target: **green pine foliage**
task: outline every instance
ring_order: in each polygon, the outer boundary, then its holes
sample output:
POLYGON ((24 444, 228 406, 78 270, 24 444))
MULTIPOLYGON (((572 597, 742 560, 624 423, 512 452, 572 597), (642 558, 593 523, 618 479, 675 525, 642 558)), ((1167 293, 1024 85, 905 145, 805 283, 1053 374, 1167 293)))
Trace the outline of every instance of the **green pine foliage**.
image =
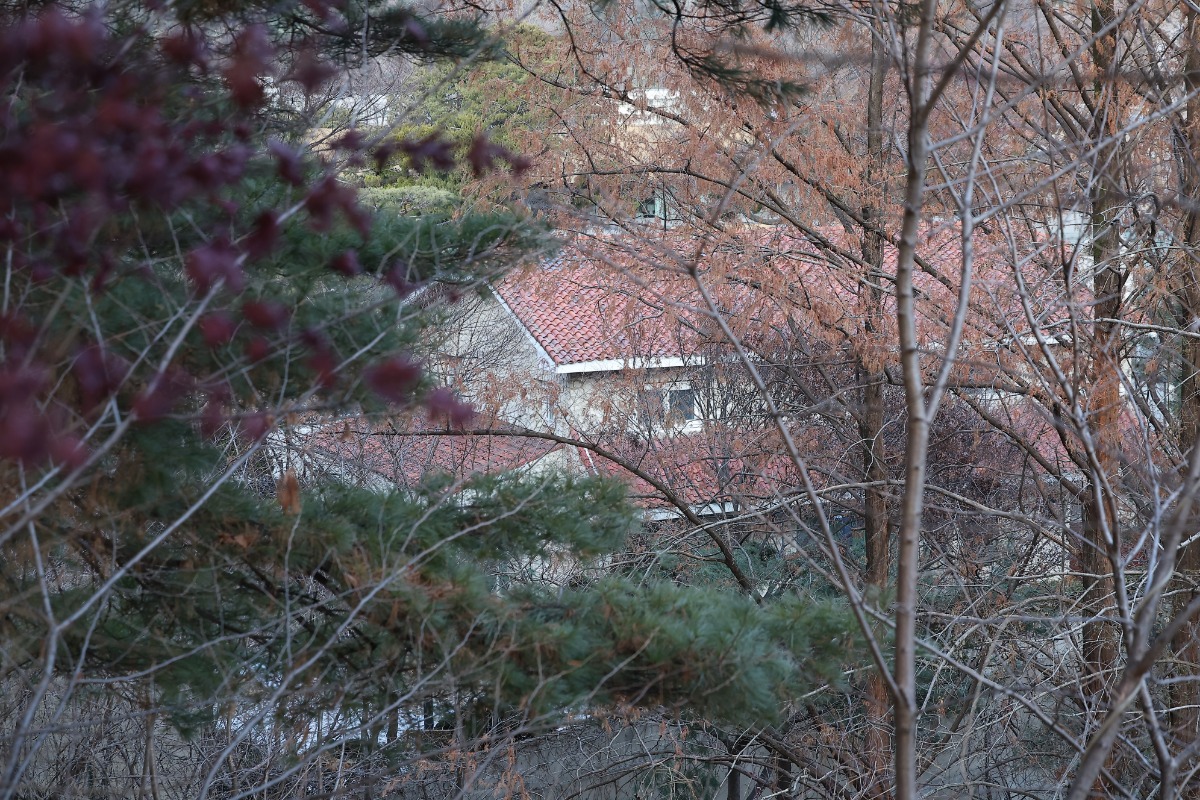
MULTIPOLYGON (((234 700, 252 706, 280 687, 305 695, 304 714, 337 710, 347 688, 377 708, 405 698, 442 697, 452 683, 456 692, 488 699, 489 711, 543 720, 596 704, 664 705, 679 713, 753 725, 774 722, 791 697, 837 680, 855 654, 844 611, 793 596, 764 605, 727 591, 603 577, 566 588, 540 582, 497 587, 496 565, 549 555, 565 563, 592 563, 621 547, 635 519, 619 484, 595 479, 484 478, 450 491, 435 475, 419 495, 371 492, 330 482, 305 491, 300 516, 283 515, 277 503, 239 482, 222 483, 202 505, 196 501, 212 490, 210 468, 219 455, 182 424, 130 442, 125 476, 102 506, 121 511, 74 542, 66 535, 57 542, 60 563, 82 582, 51 595, 54 618, 65 619, 91 600, 105 563, 119 563, 148 544, 170 520, 188 519, 112 588, 94 627, 67 629, 65 663, 88 665, 88 674, 153 675, 164 708, 185 731, 234 700)), ((45 620, 35 615, 17 621, 6 636, 6 652, 34 656, 47 635, 45 620)), ((39 591, 37 574, 8 575, 10 596, 27 597, 39 591)))
MULTIPOLYGON (((222 154, 247 152, 243 172, 201 196, 137 205, 114 200, 92 240, 110 243, 101 268, 82 247, 78 265, 53 262, 46 271, 9 267, 2 365, 8 390, 55 422, 64 450, 21 452, 0 462, 4 528, 0 548, 0 684, 20 700, 0 728, 23 755, 5 765, 7 781, 43 780, 35 753, 61 735, 76 735, 54 717, 108 691, 122 699, 122 722, 103 735, 125 737, 137 726, 167 726, 173 736, 220 740, 226 749, 209 774, 235 772, 235 750, 253 762, 253 748, 286 740, 287 760, 252 779, 266 781, 335 750, 369 752, 381 744, 383 728, 454 727, 466 736, 504 719, 535 730, 581 712, 618 706, 664 707, 677 714, 763 726, 800 694, 837 678, 856 656, 843 611, 794 594, 760 602, 723 586, 693 587, 604 573, 639 520, 619 483, 556 474, 478 478, 465 482, 431 474, 417 492, 371 491, 346 485, 334 469, 309 479, 297 503, 280 503, 273 460, 283 431, 421 405, 429 387, 406 371, 423 328, 438 319, 411 298, 426 283, 474 284, 549 246, 547 232, 512 214, 411 215, 380 207, 369 219, 356 207, 347 184, 308 165, 299 179, 252 134, 240 129, 215 135, 222 154), (530 563, 545 565, 555 581, 503 579, 530 563), (270 246, 253 246, 263 214, 270 215, 270 246), (39 383, 21 382, 20 362, 37 362, 39 383), (386 381, 370 371, 390 358, 402 360, 386 381)), ((421 122, 458 137, 485 131, 503 146, 505 126, 532 125, 516 94, 487 97, 512 76, 510 65, 495 60, 452 82, 459 96, 439 95, 421 122)), ((420 26, 411 13, 395 6, 372 26, 408 38, 441 37, 423 53, 460 53, 485 46, 474 25, 420 26)), ((53 258, 55 229, 6 234, 10 254, 53 258)), ((203 98, 211 86, 182 79, 162 90, 189 131, 187 98, 203 98)), ((189 3, 179 13, 209 21, 219 8, 189 3)), ((220 128, 225 99, 217 99, 200 122, 220 128)), ((392 753, 411 759, 425 755, 392 738, 392 753)), ((252 77, 257 57, 242 43, 244 67, 252 77)), ((211 164, 199 157, 194 172, 209 181, 211 164)), ((65 223, 83 212, 61 201, 65 223)), ((241 77, 244 107, 256 90, 241 77)))
POLYGON ((595 584, 561 593, 551 604, 534 588, 519 593, 531 610, 522 628, 530 637, 530 645, 512 662, 508 679, 526 690, 522 700, 542 709, 569 706, 586 697, 602 701, 666 707, 688 716, 699 716, 753 727, 779 721, 791 698, 841 678, 844 665, 855 657, 844 611, 794 596, 765 606, 733 593, 666 583, 639 585, 621 578, 604 578, 595 584), (560 677, 547 685, 536 678, 548 674, 560 677))
POLYGON ((493 144, 515 152, 521 152, 523 132, 546 130, 551 122, 546 112, 528 99, 535 79, 512 55, 519 55, 520 62, 544 69, 556 61, 556 43, 546 32, 524 24, 505 32, 506 41, 498 42, 489 59, 481 59, 468 70, 449 62, 436 62, 418 72, 405 94, 396 96, 395 105, 406 106, 415 98, 420 99, 415 111, 392 130, 390 136, 396 140, 419 140, 431 135, 439 135, 454 144, 457 167, 445 173, 412 171, 399 159, 377 173, 379 187, 427 186, 457 192, 473 177, 467 152, 475 137, 482 134, 493 144))

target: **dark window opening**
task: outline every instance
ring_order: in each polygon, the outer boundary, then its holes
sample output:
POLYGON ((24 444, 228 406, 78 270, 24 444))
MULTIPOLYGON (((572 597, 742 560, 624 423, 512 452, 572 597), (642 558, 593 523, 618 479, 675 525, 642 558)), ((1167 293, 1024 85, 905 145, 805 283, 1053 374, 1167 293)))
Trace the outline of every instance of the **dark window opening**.
POLYGON ((685 389, 670 389, 667 394, 667 410, 669 420, 676 423, 686 423, 696 419, 696 399, 694 390, 689 388, 685 389))

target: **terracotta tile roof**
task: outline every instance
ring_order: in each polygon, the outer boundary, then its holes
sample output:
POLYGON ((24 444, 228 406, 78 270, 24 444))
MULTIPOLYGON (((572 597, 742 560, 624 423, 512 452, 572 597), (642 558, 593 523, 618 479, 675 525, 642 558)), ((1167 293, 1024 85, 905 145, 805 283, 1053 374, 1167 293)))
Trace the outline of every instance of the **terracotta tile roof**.
POLYGON ((306 439, 304 446, 307 457, 315 466, 336 471, 347 477, 363 480, 379 479, 402 488, 416 488, 427 475, 435 473, 448 474, 458 481, 477 475, 495 475, 528 466, 560 448, 557 443, 527 437, 474 435, 453 432, 433 433, 421 429, 419 420, 412 430, 358 419, 340 421, 323 427, 306 439))
MULTIPOLYGON (((808 503, 799 467, 787 454, 774 429, 753 431, 735 442, 703 433, 683 434, 653 440, 611 439, 598 443, 616 459, 607 458, 587 448, 575 447, 577 459, 586 471, 626 482, 632 503, 648 512, 673 512, 677 509, 665 493, 624 465, 632 465, 666 487, 682 502, 701 514, 774 509, 782 503, 808 503)), ((990 492, 1012 492, 1010 477, 1020 471, 1024 458, 1022 449, 957 405, 957 415, 934 427, 929 482, 961 493, 963 481, 972 481, 979 496, 988 501, 990 492), (986 451, 976 451, 981 436, 987 438, 986 451)), ((845 459, 851 453, 839 445, 847 441, 816 417, 793 422, 790 433, 801 449, 810 482, 819 493, 844 481, 845 459)), ((1021 441, 1029 443, 1046 460, 1070 471, 1071 466, 1057 431, 1040 409, 1019 398, 1012 398, 1002 408, 994 402, 990 411, 1003 419, 1021 441)), ((955 505, 939 494, 929 506, 942 511, 955 505)), ((896 460, 888 465, 893 474, 902 467, 896 460)), ((836 500, 840 490, 825 499, 836 500)), ((998 502, 1011 502, 1007 495, 998 502)))
POLYGON ((495 288, 500 296, 557 366, 604 360, 649 359, 684 355, 695 346, 680 323, 679 310, 664 302, 664 291, 685 298, 688 293, 681 280, 666 281, 656 276, 654 289, 638 284, 639 276, 605 265, 603 253, 594 249, 582 250, 572 247, 548 262, 508 277, 495 288))
MULTIPOLYGON (((647 441, 606 442, 603 449, 669 488, 679 500, 695 510, 734 504, 741 508, 758 507, 778 499, 783 494, 792 495, 799 484, 794 464, 780 452, 764 452, 759 443, 747 443, 747 451, 735 456, 721 451, 714 439, 702 435, 686 434, 647 441)), ((627 483, 632 502, 647 511, 674 509, 669 499, 651 483, 629 470, 622 464, 582 447, 577 447, 577 457, 587 472, 619 479, 627 483)))
MULTIPOLYGON (((777 335, 792 319, 816 337, 826 330, 832 341, 863 334, 863 292, 867 271, 857 260, 861 248, 841 230, 819 231, 825 247, 778 229, 737 230, 712 243, 705 256, 695 263, 695 278, 690 269, 697 239, 669 232, 654 240, 611 237, 576 237, 552 260, 514 272, 496 285, 495 290, 558 368, 596 361, 644 362, 651 359, 686 358, 700 354, 710 344, 725 339, 697 286, 697 278, 717 308, 740 336, 751 341, 777 335)), ((918 248, 923 259, 946 270, 942 279, 920 272, 915 277, 923 338, 934 343, 944 338, 946 315, 953 307, 961 245, 953 229, 926 234, 918 248)), ((1002 337, 1007 319, 1021 327, 1022 313, 1012 294, 1011 279, 994 269, 1002 263, 1003 244, 979 235, 975 244, 977 263, 973 302, 992 308, 983 329, 967 332, 977 340, 1002 337)), ((868 278, 889 293, 888 273, 894 274, 896 249, 887 247, 883 275, 868 278)))

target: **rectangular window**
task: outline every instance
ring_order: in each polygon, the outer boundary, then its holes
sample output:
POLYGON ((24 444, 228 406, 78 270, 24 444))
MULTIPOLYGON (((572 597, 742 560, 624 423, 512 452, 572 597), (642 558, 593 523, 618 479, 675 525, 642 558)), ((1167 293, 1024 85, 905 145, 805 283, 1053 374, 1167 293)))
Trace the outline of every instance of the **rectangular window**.
POLYGON ((669 422, 676 424, 684 424, 697 419, 696 406, 696 398, 694 390, 690 388, 674 388, 667 391, 667 417, 669 422))
POLYGON ((663 396, 660 390, 653 388, 645 388, 638 392, 637 401, 637 421, 644 429, 651 430, 661 426, 663 418, 663 396))
POLYGON ((666 386, 645 386, 636 393, 636 423, 643 431, 656 435, 672 430, 682 430, 686 432, 693 432, 700 429, 702 420, 696 390, 686 383, 677 383, 666 386))

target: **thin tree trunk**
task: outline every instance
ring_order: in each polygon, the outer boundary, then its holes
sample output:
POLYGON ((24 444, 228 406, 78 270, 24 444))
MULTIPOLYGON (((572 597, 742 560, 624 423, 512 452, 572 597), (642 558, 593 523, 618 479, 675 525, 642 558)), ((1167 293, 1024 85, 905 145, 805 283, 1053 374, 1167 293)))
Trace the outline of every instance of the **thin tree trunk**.
MULTIPOLYGON (((1088 397, 1089 425, 1096 449, 1096 462, 1089 475, 1082 502, 1082 533, 1078 554, 1083 590, 1082 612, 1091 620, 1083 625, 1082 640, 1085 699, 1097 720, 1104 714, 1119 653, 1119 630, 1110 619, 1115 596, 1110 558, 1116 555, 1119 523, 1116 500, 1107 481, 1115 481, 1119 468, 1116 443, 1112 440, 1119 428, 1121 407, 1121 345, 1118 321, 1122 314, 1123 272, 1117 223, 1121 199, 1112 164, 1117 160, 1115 83, 1112 73, 1115 67, 1116 31, 1113 0, 1100 0, 1092 5, 1091 20, 1094 39, 1091 49, 1097 77, 1093 85, 1096 113, 1092 134, 1098 144, 1096 160, 1108 168, 1092 176, 1090 187, 1094 301, 1088 397)), ((1095 796, 1108 796, 1102 778, 1093 788, 1095 796)), ((1108 765, 1110 773, 1116 766, 1110 753, 1108 765)))
MULTIPOLYGON (((1196 94, 1200 86, 1200 16, 1194 6, 1185 6, 1187 53, 1185 72, 1185 89, 1188 95, 1181 162, 1181 197, 1190 204, 1184 213, 1182 239, 1186 247, 1180 264, 1176 297, 1182 307, 1185 325, 1200 316, 1200 209, 1195 206, 1200 198, 1200 101, 1196 94)), ((1195 741, 1200 730, 1200 624, 1191 620, 1172 641, 1176 682, 1171 683, 1170 724, 1176 752, 1185 749, 1195 741)), ((1186 454, 1200 444, 1200 340, 1182 337, 1182 379, 1180 385, 1180 452, 1186 454)), ((1196 583, 1200 576, 1200 546, 1194 542, 1182 548, 1178 556, 1174 606, 1177 613, 1197 596, 1196 583)), ((1180 796, 1189 800, 1200 800, 1200 780, 1194 778, 1180 790, 1180 796)), ((1195 762, 1180 765, 1179 775, 1185 774, 1195 762)))
POLYGON ((895 792, 896 800, 917 800, 917 731, 919 708, 917 699, 916 644, 919 562, 929 431, 924 381, 921 370, 914 295, 914 268, 929 150, 928 116, 930 111, 932 34, 937 10, 937 0, 923 0, 920 6, 920 17, 911 66, 910 108, 904 217, 897 255, 895 301, 901 368, 907 414, 902 498, 899 518, 895 613, 894 697, 893 704, 895 792))
MULTIPOLYGON (((888 476, 883 434, 885 419, 884 396, 885 377, 880 364, 870 363, 859 351, 857 369, 861 381, 862 405, 859 418, 859 429, 863 476, 867 484, 864 499, 864 515, 866 566, 866 583, 881 595, 888 582, 890 530, 886 483, 888 476)), ((869 200, 862 209, 863 218, 873 229, 883 224, 880 209, 884 196, 883 92, 888 60, 882 30, 872 34, 871 67, 867 113, 867 161, 865 193, 869 200)), ((886 684, 881 675, 873 672, 867 678, 867 731, 864 756, 869 769, 865 786, 867 798, 884 798, 890 796, 889 745, 887 730, 888 698, 886 684)), ((866 338, 870 340, 881 335, 884 325, 883 297, 878 277, 871 275, 862 287, 866 338)), ((884 240, 875 230, 867 230, 864 235, 863 257, 874 273, 881 271, 884 263, 884 240)))
POLYGON ((735 765, 730 767, 727 782, 727 792, 726 794, 727 800, 742 800, 741 773, 735 765))

